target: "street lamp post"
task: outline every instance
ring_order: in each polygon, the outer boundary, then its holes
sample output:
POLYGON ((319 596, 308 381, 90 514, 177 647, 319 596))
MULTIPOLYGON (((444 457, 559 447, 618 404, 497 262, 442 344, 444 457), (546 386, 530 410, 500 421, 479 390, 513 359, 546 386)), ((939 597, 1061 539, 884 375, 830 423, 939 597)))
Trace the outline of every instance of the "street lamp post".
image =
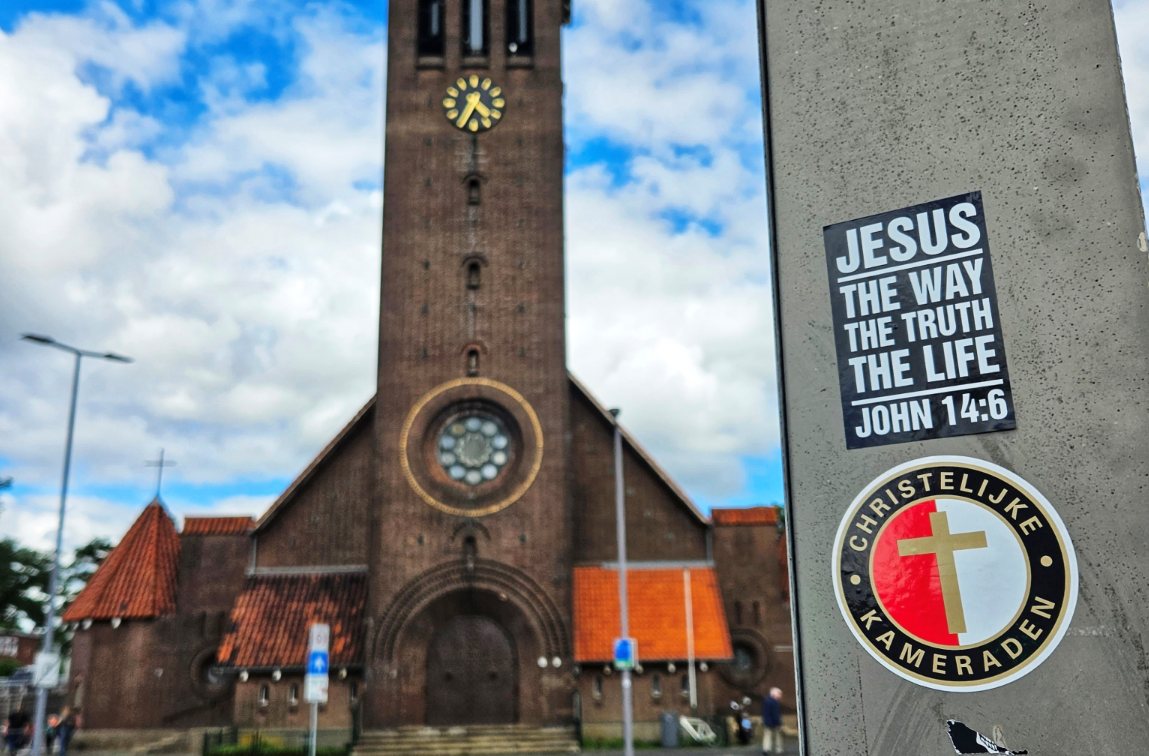
MULTIPOLYGON (((55 619, 55 601, 59 588, 59 574, 71 456, 81 361, 84 356, 126 363, 133 362, 130 358, 112 353, 105 353, 83 350, 60 343, 50 337, 25 333, 22 338, 27 341, 56 348, 74 355, 75 359, 63 471, 55 552, 50 579, 45 624, 45 635, 40 654, 50 655, 54 650, 53 626, 55 619)), ((37 690, 32 756, 42 756, 45 750, 48 688, 39 686, 37 690)))

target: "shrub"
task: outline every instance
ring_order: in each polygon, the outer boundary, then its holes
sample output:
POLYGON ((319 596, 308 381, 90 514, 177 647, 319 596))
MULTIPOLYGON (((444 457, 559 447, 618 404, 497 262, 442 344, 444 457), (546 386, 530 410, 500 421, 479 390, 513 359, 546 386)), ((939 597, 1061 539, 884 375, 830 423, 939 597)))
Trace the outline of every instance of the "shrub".
MULTIPOLYGON (((583 750, 622 750, 624 746, 622 738, 583 738, 582 745, 583 750)), ((635 739, 634 744, 635 750, 652 750, 661 748, 661 741, 653 741, 641 740, 635 739)))

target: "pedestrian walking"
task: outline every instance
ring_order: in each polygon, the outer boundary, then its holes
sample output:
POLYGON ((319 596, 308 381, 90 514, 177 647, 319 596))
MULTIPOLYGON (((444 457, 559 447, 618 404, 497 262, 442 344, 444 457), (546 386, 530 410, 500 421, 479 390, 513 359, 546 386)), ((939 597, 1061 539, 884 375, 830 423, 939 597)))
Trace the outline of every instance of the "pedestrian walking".
POLYGON ((782 690, 776 687, 770 690, 768 696, 763 700, 762 711, 763 734, 762 753, 766 754, 770 753, 779 754, 783 752, 783 745, 782 724, 780 702, 782 695, 782 690))
POLYGON ((75 732, 79 725, 78 713, 65 706, 61 714, 61 716, 56 728, 56 738, 58 745, 58 756, 66 756, 68 747, 75 732))
POLYGON ((47 727, 45 731, 46 741, 46 753, 50 755, 53 751, 54 743, 57 733, 57 726, 60 719, 59 715, 52 714, 47 718, 47 727))
POLYGON ((7 729, 5 739, 5 744, 9 753, 13 756, 24 746, 25 737, 29 729, 30 719, 22 702, 16 710, 10 713, 7 719, 7 729))

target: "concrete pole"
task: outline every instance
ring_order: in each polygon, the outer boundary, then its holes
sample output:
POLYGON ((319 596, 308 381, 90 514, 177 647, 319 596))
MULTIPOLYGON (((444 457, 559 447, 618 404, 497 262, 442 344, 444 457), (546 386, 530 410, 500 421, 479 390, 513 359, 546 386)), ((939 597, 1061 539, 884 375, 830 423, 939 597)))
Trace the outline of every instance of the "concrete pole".
MULTIPOLYGON (((621 431, 617 419, 620 410, 612 409, 611 413, 614 418, 614 453, 616 508, 616 531, 619 571, 620 623, 620 637, 625 638, 629 637, 628 599, 627 592, 627 564, 623 464, 623 455, 621 431)), ((625 756, 634 756, 633 737, 633 711, 631 670, 625 668, 621 673, 622 702, 623 706, 623 735, 625 756)))

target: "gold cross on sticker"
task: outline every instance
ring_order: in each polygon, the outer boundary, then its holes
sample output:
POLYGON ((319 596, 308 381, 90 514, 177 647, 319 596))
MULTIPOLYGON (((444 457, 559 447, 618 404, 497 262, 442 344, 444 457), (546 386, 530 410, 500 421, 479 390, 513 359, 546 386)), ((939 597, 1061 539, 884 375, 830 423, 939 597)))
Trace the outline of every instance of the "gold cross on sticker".
POLYGON ((985 531, 950 534, 947 512, 930 512, 931 536, 898 540, 899 556, 935 554, 939 574, 948 630, 952 635, 967 632, 954 555, 959 550, 987 548, 987 541, 985 531))

